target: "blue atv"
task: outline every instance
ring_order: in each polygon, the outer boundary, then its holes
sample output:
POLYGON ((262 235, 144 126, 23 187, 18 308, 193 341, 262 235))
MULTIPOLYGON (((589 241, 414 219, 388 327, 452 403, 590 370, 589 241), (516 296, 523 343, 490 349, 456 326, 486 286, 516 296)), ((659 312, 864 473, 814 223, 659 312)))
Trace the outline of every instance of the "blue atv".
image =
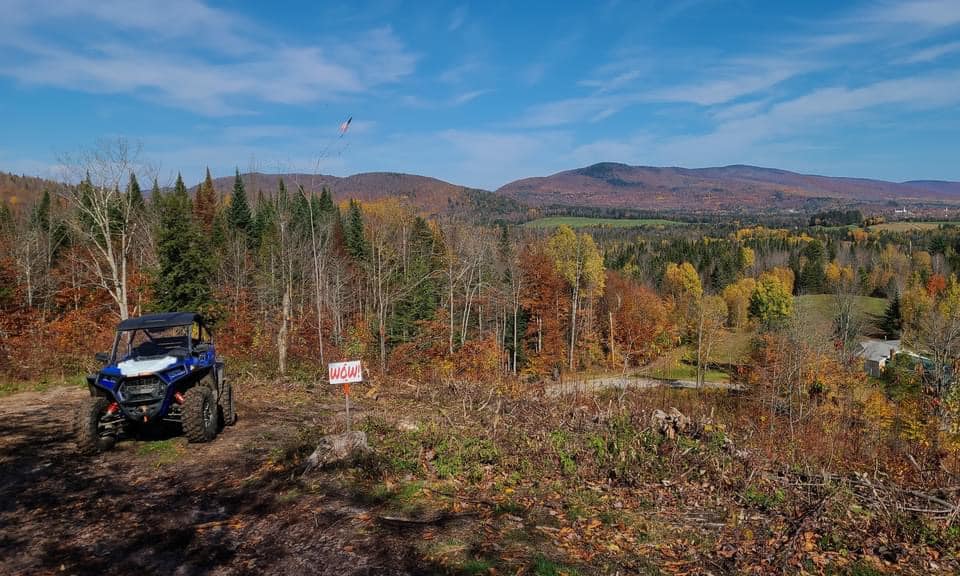
POLYGON ((225 379, 223 362, 217 359, 213 339, 201 316, 195 313, 175 312, 141 316, 124 320, 119 324, 112 351, 96 354, 96 360, 104 365, 98 373, 87 376, 91 397, 84 401, 77 414, 76 429, 78 446, 85 452, 102 452, 111 449, 120 437, 130 435, 140 426, 152 423, 167 422, 180 423, 184 434, 190 442, 207 442, 214 438, 222 425, 231 425, 237 420, 232 385, 225 379))

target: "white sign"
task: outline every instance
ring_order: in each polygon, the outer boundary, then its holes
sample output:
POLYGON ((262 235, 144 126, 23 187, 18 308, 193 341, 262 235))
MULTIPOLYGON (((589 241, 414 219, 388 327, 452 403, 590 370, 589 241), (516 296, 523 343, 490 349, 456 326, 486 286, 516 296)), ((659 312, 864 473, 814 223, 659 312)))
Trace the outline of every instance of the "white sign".
POLYGON ((355 361, 348 361, 344 362, 330 363, 328 367, 329 384, 342 384, 359 382, 363 381, 361 361, 357 360, 355 361))

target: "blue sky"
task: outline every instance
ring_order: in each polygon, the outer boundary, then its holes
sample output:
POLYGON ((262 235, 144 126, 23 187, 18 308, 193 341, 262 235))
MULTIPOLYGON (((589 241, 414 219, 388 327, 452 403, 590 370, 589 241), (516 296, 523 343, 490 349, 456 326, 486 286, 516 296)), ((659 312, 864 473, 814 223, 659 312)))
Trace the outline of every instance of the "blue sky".
POLYGON ((200 0, 0 0, 0 170, 55 177, 57 159, 103 138, 124 137, 142 143, 144 156, 167 182, 180 170, 188 181, 198 181, 208 165, 217 176, 240 170, 321 172, 339 175, 382 170, 423 174, 491 190, 516 178, 547 174, 600 161, 695 167, 744 163, 817 173, 892 179, 960 179, 960 0, 888 0, 868 2, 732 0, 453 3, 380 0, 343 3, 217 3, 200 0), (353 126, 343 139, 336 139, 338 125, 352 114, 353 126))

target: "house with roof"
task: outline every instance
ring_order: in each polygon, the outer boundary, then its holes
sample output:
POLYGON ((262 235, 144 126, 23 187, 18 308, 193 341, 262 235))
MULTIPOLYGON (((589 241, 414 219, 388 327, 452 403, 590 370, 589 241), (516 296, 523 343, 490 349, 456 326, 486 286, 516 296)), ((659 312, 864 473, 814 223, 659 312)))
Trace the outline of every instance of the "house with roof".
POLYGON ((880 377, 887 364, 894 356, 902 351, 901 340, 894 340, 866 339, 860 342, 860 347, 858 351, 858 356, 862 358, 864 363, 864 371, 871 376, 880 377))

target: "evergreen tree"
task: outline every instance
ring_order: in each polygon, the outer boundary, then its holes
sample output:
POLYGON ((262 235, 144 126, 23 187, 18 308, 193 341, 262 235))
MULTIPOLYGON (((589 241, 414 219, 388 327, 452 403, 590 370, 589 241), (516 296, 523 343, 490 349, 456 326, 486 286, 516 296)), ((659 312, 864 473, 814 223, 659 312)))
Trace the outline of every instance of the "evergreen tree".
POLYGON ((151 190, 151 206, 154 210, 159 209, 161 199, 161 191, 158 182, 157 178, 154 178, 151 190))
POLYGON ((199 229, 192 217, 191 202, 182 178, 179 174, 174 191, 164 196, 161 202, 157 238, 158 268, 153 285, 155 299, 153 305, 154 309, 166 311, 199 311, 210 315, 212 311, 212 297, 210 285, 212 270, 210 255, 199 229))
POLYGON ((217 196, 209 168, 207 168, 205 178, 202 184, 198 187, 194 202, 193 210, 196 221, 208 235, 212 233, 213 226, 217 211, 217 196))
POLYGON ((0 200, 0 232, 2 232, 12 228, 13 222, 13 216, 12 211, 5 200, 0 200))
POLYGON ((274 213, 273 205, 264 199, 262 191, 258 191, 256 209, 256 215, 251 225, 251 229, 248 237, 250 247, 255 250, 259 248, 263 238, 273 221, 274 213))
POLYGON ((825 261, 825 250, 823 244, 818 240, 814 239, 804 248, 803 253, 805 260, 800 271, 799 280, 799 284, 803 292, 809 294, 813 294, 821 292, 825 283, 825 273, 824 269, 825 261))
POLYGON ((129 198, 130 204, 134 211, 140 211, 144 206, 144 201, 141 189, 135 174, 131 171, 127 188, 127 194, 129 198))
POLYGON ((31 226, 36 229, 43 231, 47 231, 49 229, 50 221, 50 213, 51 199, 49 191, 45 189, 40 201, 35 207, 31 219, 31 226))
POLYGON ((238 169, 237 169, 228 217, 228 222, 234 229, 238 229, 246 232, 250 229, 252 222, 251 212, 246 195, 244 184, 238 169))
POLYGON ((324 186, 321 191, 319 202, 319 210, 324 216, 328 217, 334 214, 337 208, 332 198, 330 191, 324 186))
POLYGON ((362 261, 366 259, 368 251, 366 241, 364 234, 364 226, 361 205, 355 200, 351 199, 347 216, 347 221, 344 226, 346 234, 346 246, 348 254, 358 261, 362 261))
POLYGON ((213 221, 212 229, 210 235, 210 240, 212 245, 218 248, 222 248, 225 244, 227 239, 226 230, 227 226, 225 221, 226 215, 224 211, 218 211, 213 221))
POLYGON ((882 329, 888 337, 896 339, 900 337, 902 328, 901 303, 898 291, 890 301, 885 311, 880 323, 882 329))
POLYGON ((417 217, 412 232, 409 260, 404 272, 404 282, 410 284, 410 289, 404 291, 404 297, 397 302, 389 324, 389 334, 394 343, 407 341, 418 332, 420 322, 433 318, 437 308, 440 304, 440 289, 437 280, 441 265, 439 261, 434 234, 430 227, 423 218, 417 217))

